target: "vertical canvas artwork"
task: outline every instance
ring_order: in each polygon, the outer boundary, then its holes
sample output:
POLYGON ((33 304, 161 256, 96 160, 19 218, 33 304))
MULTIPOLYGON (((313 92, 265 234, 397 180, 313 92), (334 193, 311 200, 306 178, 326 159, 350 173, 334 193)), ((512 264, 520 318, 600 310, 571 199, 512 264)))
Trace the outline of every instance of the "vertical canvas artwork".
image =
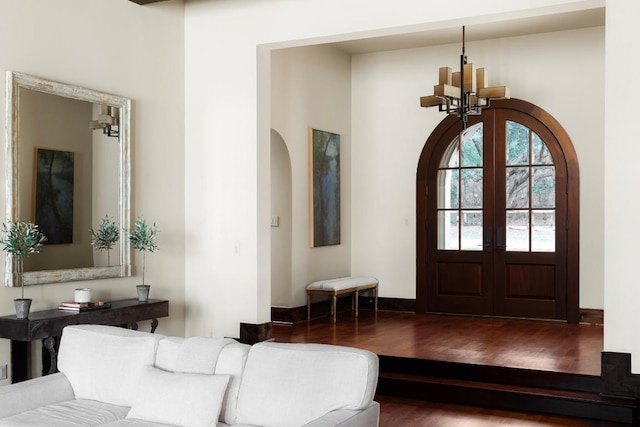
POLYGON ((316 247, 340 244, 340 135, 329 132, 314 129, 310 129, 310 193, 311 205, 310 209, 311 223, 311 246, 316 247))
POLYGON ((35 172, 34 183, 35 187, 34 208, 34 221, 47 238, 47 244, 61 244, 72 243, 73 238, 74 166, 74 153, 71 152, 36 148, 35 157, 35 172))

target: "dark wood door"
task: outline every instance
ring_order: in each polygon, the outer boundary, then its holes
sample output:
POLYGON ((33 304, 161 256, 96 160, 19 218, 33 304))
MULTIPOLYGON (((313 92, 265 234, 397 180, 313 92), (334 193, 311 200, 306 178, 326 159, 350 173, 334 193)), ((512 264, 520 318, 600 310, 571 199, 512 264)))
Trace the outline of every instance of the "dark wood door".
POLYGON ((478 314, 493 314, 492 284, 494 259, 492 247, 484 247, 491 231, 494 212, 485 194, 491 180, 492 167, 488 164, 493 157, 484 155, 490 148, 483 123, 472 119, 467 130, 463 133, 456 122, 442 137, 429 163, 427 193, 428 207, 425 222, 429 238, 427 244, 427 273, 430 280, 427 293, 428 311, 435 312, 478 314))
POLYGON ((457 120, 445 120, 437 133, 437 139, 427 151, 428 160, 421 159, 422 174, 419 167, 418 191, 424 185, 424 199, 418 202, 418 221, 424 223, 418 230, 418 311, 536 318, 569 319, 569 301, 576 305, 572 313, 577 311, 577 298, 569 298, 568 253, 568 228, 569 182, 565 154, 555 133, 530 113, 512 109, 493 107, 485 110, 481 117, 474 117, 463 132, 457 120))

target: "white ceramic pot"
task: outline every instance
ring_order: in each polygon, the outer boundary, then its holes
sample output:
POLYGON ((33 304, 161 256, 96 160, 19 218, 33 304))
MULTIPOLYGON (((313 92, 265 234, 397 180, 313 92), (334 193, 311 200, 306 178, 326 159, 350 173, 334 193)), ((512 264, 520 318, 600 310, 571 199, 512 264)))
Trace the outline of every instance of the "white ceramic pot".
POLYGON ((92 289, 88 288, 77 288, 74 292, 74 302, 79 303, 88 303, 92 301, 92 289))

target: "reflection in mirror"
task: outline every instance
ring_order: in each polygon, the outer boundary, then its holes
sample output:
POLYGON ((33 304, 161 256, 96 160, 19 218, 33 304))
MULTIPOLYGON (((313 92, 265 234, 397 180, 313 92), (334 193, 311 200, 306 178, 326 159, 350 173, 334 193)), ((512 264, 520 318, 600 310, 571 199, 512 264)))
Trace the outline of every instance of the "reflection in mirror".
MULTIPOLYGON (((24 74, 7 71, 7 146, 6 219, 35 222, 49 239, 40 254, 28 258, 25 262, 25 285, 130 276, 130 250, 126 238, 121 238, 107 256, 106 251, 95 251, 91 244, 91 229, 97 229, 106 216, 119 224, 120 230, 129 228, 130 214, 130 169, 129 148, 131 99, 38 78, 24 74)), ((7 255, 5 281, 6 286, 15 286, 15 261, 7 255)))

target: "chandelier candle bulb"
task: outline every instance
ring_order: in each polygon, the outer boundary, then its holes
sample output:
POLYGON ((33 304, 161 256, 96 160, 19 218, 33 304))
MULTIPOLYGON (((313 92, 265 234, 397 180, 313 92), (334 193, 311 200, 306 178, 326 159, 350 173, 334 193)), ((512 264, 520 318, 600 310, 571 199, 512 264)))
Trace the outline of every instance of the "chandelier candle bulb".
POLYGON ((440 67, 439 70, 439 84, 442 85, 452 85, 452 68, 450 67, 440 67))
POLYGON ((453 72, 452 75, 452 85, 455 87, 460 88, 460 72, 453 72))
POLYGON ((478 68, 476 71, 477 88, 479 92, 479 90, 488 86, 488 73, 486 69, 484 68, 478 68))
POLYGON ((478 90, 478 96, 481 98, 489 98, 493 99, 504 98, 510 98, 510 93, 509 88, 505 86, 501 86, 497 87, 486 87, 478 90))
POLYGON ((464 64, 464 93, 476 93, 476 67, 472 64, 464 64))
POLYGON ((420 98, 420 103, 421 107, 429 107, 439 105, 446 105, 446 101, 443 97, 435 96, 424 96, 420 98))
POLYGON ((460 98, 460 88, 454 86, 443 84, 445 85, 434 85, 434 96, 460 98))

